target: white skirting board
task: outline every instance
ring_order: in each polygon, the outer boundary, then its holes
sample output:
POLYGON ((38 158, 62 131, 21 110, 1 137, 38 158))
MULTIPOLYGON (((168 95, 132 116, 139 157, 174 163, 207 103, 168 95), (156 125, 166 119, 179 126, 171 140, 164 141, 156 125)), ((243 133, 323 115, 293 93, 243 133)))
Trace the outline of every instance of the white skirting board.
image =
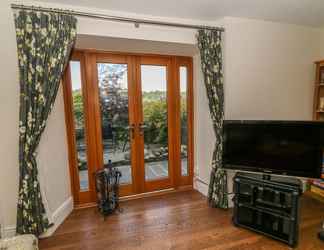
POLYGON ((198 177, 196 177, 198 176, 194 177, 194 183, 193 181, 194 185, 193 186, 195 190, 196 190, 202 194, 207 197, 208 193, 208 184, 202 180, 198 177))
POLYGON ((73 197, 71 196, 52 214, 52 220, 54 224, 51 228, 49 228, 47 232, 41 235, 40 238, 45 238, 51 236, 56 230, 64 221, 73 210, 74 206, 73 205, 73 197))
POLYGON ((3 238, 8 238, 12 237, 16 235, 16 226, 8 226, 4 228, 3 231, 3 238))
MULTIPOLYGON (((64 221, 73 210, 73 198, 69 197, 60 207, 53 212, 52 216, 52 220, 54 224, 51 228, 49 228, 47 232, 41 235, 40 238, 45 238, 51 236, 56 230, 64 221)), ((16 226, 8 226, 4 228, 4 238, 12 237, 15 236, 16 232, 16 226)))

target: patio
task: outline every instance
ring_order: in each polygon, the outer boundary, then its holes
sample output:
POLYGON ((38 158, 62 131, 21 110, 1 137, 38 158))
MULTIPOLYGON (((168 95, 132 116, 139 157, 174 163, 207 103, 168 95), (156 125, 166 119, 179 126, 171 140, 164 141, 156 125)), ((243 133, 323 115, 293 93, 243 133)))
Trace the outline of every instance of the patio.
MULTIPOLYGON (((145 164, 145 172, 146 180, 151 180, 164 178, 168 176, 168 162, 166 161, 161 161, 157 162, 150 162, 145 164)), ((130 165, 122 165, 117 167, 121 172, 122 174, 120 181, 121 184, 126 184, 131 183, 131 169, 130 165)), ((87 190, 88 188, 88 170, 81 170, 80 172, 79 170, 80 186, 81 190, 87 190)), ((184 158, 181 163, 182 172, 183 176, 188 174, 187 164, 187 160, 188 159, 184 158)))

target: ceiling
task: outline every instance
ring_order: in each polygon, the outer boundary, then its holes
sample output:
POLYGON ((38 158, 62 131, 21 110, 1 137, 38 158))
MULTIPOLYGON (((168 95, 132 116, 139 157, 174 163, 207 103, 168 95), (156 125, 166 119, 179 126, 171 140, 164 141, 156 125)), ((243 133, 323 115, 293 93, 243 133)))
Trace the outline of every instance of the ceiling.
POLYGON ((127 12, 132 12, 137 14, 152 15, 166 17, 173 17, 207 21, 214 21, 225 16, 253 18, 272 21, 306 25, 318 27, 324 26, 324 0, 38 0, 45 2, 50 2, 104 9, 127 12))

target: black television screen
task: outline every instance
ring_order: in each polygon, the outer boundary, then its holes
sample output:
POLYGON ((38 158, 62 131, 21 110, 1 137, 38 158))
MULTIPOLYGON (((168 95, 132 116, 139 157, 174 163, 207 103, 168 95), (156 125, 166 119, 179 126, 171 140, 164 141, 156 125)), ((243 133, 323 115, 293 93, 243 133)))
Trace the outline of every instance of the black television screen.
POLYGON ((224 168, 286 175, 315 178, 320 178, 322 166, 323 154, 324 122, 282 121, 231 121, 224 121, 223 164, 224 168))

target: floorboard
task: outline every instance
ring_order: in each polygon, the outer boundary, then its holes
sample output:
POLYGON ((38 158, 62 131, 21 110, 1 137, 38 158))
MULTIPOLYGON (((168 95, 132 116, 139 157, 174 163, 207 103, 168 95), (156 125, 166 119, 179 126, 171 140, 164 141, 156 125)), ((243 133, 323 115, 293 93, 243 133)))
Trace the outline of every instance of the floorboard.
MULTIPOLYGON (((281 250, 292 249, 284 244, 247 230, 235 227, 231 223, 232 212, 208 207, 206 202, 206 198, 196 191, 187 191, 154 197, 122 202, 123 213, 113 215, 104 220, 95 208, 82 209, 74 211, 58 229, 52 237, 40 241, 40 249, 59 249, 64 250, 87 249, 126 249, 143 250, 190 249, 197 250, 204 249, 227 250, 281 250)), ((324 204, 308 196, 302 196, 301 208, 300 242, 296 250, 324 250, 324 243, 317 239, 316 235, 321 222, 324 218, 324 204)))

